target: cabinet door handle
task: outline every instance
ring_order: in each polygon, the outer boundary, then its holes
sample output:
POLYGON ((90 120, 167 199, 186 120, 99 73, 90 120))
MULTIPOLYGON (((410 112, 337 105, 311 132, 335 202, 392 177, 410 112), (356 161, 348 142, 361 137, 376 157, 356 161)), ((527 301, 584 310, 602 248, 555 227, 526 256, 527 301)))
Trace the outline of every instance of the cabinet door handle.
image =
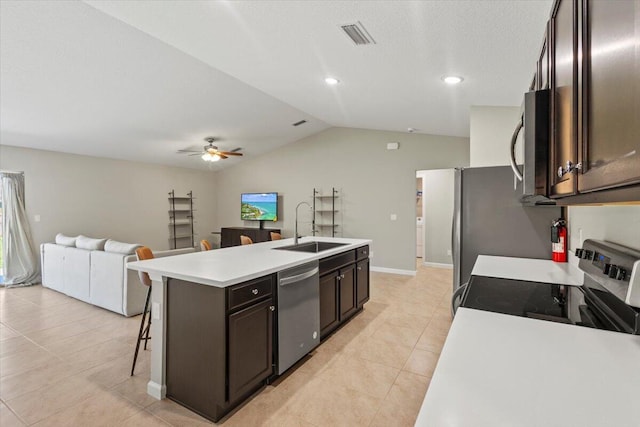
POLYGON ((358 271, 361 271, 362 269, 361 265, 360 267, 359 265, 357 268, 358 271))
POLYGON ((566 174, 574 172, 576 172, 582 169, 582 163, 573 164, 571 161, 567 161, 565 166, 563 169, 563 166, 559 166, 558 169, 557 173, 559 178, 561 178, 566 174))
POLYGON ((271 312, 275 311, 275 305, 274 307, 273 305, 269 307, 270 311, 273 311, 271 312))
POLYGON ((340 276, 341 279, 344 279, 345 277, 344 273, 343 275, 342 273, 340 276))
POLYGON ((257 295, 259 293, 258 289, 254 289, 251 291, 253 295, 257 295))
POLYGON ((340 281, 341 279, 341 275, 337 275, 336 280, 340 281))

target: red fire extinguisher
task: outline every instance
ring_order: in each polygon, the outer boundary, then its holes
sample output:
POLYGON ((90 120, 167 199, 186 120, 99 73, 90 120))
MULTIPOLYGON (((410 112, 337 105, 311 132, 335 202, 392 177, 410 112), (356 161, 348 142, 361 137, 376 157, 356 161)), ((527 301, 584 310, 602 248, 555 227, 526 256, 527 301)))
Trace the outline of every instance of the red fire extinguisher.
POLYGON ((552 222, 551 232, 552 250, 552 260, 555 262, 567 262, 567 233, 566 220, 560 218, 552 222))

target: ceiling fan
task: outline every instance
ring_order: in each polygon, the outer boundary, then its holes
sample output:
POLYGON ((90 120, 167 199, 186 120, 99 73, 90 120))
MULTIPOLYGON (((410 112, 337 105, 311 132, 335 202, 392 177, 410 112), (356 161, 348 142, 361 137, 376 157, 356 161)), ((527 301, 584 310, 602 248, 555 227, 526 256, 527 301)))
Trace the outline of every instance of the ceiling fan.
POLYGON ((208 137, 204 140, 209 144, 204 146, 202 151, 188 150, 178 150, 178 153, 193 153, 187 155, 192 156, 199 155, 204 161, 215 162, 221 159, 226 159, 230 156, 243 156, 243 153, 238 152, 242 148, 237 148, 233 150, 229 151, 222 151, 218 150, 218 147, 213 145, 215 138, 213 137, 208 137))

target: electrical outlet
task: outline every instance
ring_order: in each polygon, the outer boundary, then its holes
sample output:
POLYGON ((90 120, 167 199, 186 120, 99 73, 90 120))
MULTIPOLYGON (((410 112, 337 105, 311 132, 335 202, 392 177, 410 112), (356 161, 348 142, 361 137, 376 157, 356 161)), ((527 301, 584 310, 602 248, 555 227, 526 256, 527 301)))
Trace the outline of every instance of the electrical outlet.
POLYGON ((452 255, 452 251, 451 250, 447 250, 447 255, 450 256, 452 255))
POLYGON ((396 221, 397 219, 397 214, 391 214, 390 216, 390 220, 392 221, 396 221))
POLYGON ((38 214, 34 215, 34 221, 36 222, 40 222, 41 218, 42 217, 38 214))
POLYGON ((374 255, 372 250, 371 252, 370 250, 369 254, 369 258, 373 258, 374 255))

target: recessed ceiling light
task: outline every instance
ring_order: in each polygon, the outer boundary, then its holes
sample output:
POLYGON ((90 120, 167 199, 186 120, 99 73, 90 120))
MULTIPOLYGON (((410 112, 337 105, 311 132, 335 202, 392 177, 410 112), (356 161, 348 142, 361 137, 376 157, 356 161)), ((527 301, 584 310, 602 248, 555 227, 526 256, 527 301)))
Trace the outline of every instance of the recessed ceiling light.
POLYGON ((461 83, 464 79, 462 77, 458 76, 444 76, 442 79, 444 82, 450 85, 453 85, 461 83))
POLYGON ((325 82, 329 85, 337 85, 339 82, 339 80, 333 77, 327 77, 326 79, 325 77, 325 82))

